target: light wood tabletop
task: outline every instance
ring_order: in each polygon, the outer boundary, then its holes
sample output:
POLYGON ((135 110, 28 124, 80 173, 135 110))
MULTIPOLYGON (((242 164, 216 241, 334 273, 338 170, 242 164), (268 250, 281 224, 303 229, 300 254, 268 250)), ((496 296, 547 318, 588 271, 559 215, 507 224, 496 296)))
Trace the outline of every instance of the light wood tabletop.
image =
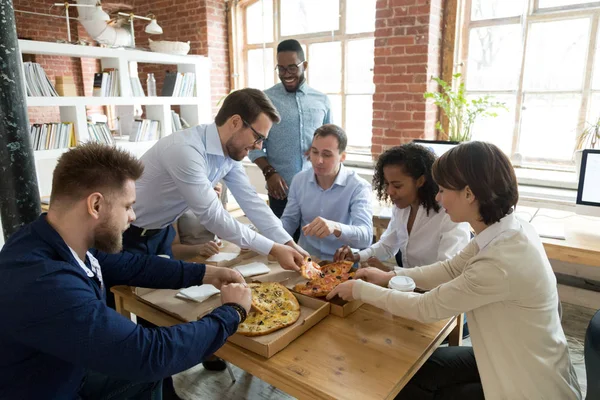
MULTIPOLYGON (((462 327, 462 319, 452 318, 434 323, 426 324, 397 317, 369 305, 364 305, 345 319, 330 315, 302 335, 281 351, 268 359, 227 342, 216 354, 242 369, 293 396, 302 399, 391 399, 400 391, 443 340, 454 330, 453 341, 457 338, 457 327, 462 327)), ((111 288, 115 296, 118 311, 128 318, 133 313, 157 325, 166 326, 187 322, 139 300, 129 287, 121 286, 111 288)))

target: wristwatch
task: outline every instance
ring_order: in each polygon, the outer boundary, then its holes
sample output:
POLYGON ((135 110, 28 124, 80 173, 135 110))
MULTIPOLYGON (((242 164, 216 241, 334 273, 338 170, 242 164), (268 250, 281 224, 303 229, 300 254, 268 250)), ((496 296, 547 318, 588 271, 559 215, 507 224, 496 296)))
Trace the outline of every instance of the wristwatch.
POLYGON ((247 313, 244 307, 237 303, 229 302, 231 303, 226 303, 222 305, 227 306, 229 306, 233 308, 238 312, 240 320, 239 322, 240 324, 245 321, 247 317, 247 313))

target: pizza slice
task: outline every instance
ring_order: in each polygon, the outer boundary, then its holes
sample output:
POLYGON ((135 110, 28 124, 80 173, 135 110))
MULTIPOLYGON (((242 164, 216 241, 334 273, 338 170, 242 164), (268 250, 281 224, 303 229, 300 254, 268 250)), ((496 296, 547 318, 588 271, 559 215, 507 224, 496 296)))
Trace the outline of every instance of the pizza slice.
POLYGON ((276 282, 267 282, 265 283, 252 283, 248 285, 252 291, 252 306, 260 313, 264 313, 275 310, 297 310, 301 309, 297 300, 290 291, 281 284, 276 282))
POLYGON ((323 276, 323 273, 321 267, 309 257, 306 257, 301 267, 300 271, 302 276, 310 280, 323 276))

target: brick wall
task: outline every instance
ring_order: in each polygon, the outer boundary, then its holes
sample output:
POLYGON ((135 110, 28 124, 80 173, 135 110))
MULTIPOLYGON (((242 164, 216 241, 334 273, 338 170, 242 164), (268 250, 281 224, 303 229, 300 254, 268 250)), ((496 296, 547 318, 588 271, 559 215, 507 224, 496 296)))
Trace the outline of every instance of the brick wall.
POLYGON ((372 155, 376 157, 387 148, 409 142, 415 138, 424 138, 433 139, 435 135, 435 122, 437 118, 437 107, 427 103, 423 97, 424 92, 435 89, 430 80, 431 76, 438 76, 440 72, 442 22, 442 8, 443 0, 377 0, 375 43, 374 78, 375 88, 373 108, 373 126, 372 155))
MULTIPOLYGON (((157 18, 157 22, 163 29, 163 35, 149 35, 144 32, 145 23, 141 22, 135 26, 136 32, 136 43, 138 47, 149 47, 148 38, 155 40, 190 41, 190 54, 201 55, 210 57, 212 62, 211 73, 211 86, 213 110, 213 115, 219 109, 215 106, 221 97, 229 92, 229 75, 228 34, 226 18, 225 4, 223 0, 181 0, 176 3, 162 0, 149 1, 135 0, 134 5, 135 12, 140 15, 154 14, 157 18)), ((164 78, 165 70, 176 70, 176 66, 139 65, 140 78, 144 84, 148 72, 154 73, 157 83, 157 93, 161 91, 164 78)))

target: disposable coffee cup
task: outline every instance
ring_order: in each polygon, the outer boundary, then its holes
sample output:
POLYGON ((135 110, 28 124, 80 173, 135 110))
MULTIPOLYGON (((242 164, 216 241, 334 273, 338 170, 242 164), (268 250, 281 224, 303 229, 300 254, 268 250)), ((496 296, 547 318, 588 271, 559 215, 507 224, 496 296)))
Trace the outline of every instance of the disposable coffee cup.
POLYGON ((392 289, 404 292, 413 292, 416 287, 416 285, 413 279, 409 277, 405 276, 395 276, 389 281, 388 286, 391 290, 392 289))

